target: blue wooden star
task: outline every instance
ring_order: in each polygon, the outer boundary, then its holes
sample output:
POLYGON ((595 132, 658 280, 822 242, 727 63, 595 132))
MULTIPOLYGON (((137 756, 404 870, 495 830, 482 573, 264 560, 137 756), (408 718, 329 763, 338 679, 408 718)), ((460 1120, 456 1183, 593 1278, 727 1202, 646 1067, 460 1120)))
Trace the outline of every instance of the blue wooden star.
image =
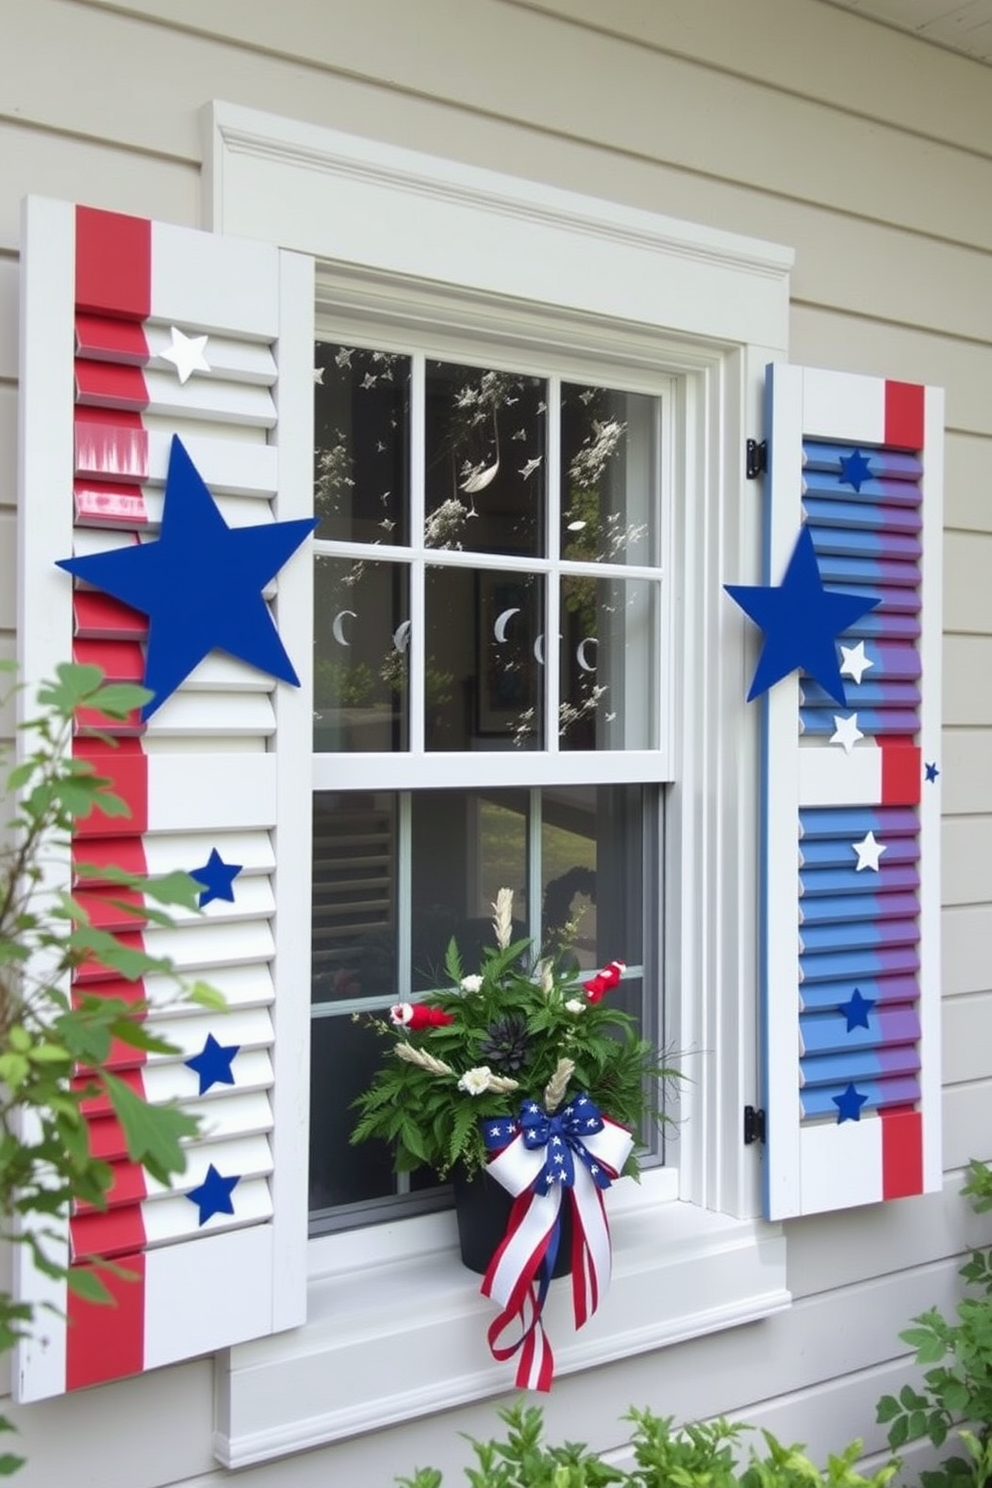
POLYGON ((60 560, 58 566, 149 616, 144 683, 155 695, 141 713, 145 719, 158 709, 211 651, 220 650, 282 680, 300 685, 261 592, 315 526, 316 519, 304 519, 236 528, 229 528, 178 436, 172 442, 159 540, 83 557, 60 560))
POLYGON ((810 530, 802 527, 781 585, 777 586, 725 585, 727 592, 764 633, 764 642, 746 700, 753 700, 796 669, 803 669, 837 702, 847 705, 838 659, 836 638, 881 601, 854 593, 826 591, 821 578, 810 530))
POLYGON ((869 460, 856 448, 852 455, 840 459, 841 470, 840 483, 851 485, 856 492, 860 492, 861 484, 872 478, 869 460))
POLYGON ((940 773, 938 768, 936 762, 927 762, 925 765, 925 774, 927 783, 934 783, 937 779, 940 773))
POLYGON ((189 1191, 186 1197, 199 1208, 199 1225, 203 1226, 210 1218, 219 1213, 233 1215, 235 1209, 230 1195, 240 1181, 240 1175, 222 1177, 211 1163, 203 1182, 195 1188, 189 1191))
POLYGON ((847 1022, 847 1033, 851 1032, 858 1027, 869 1029, 869 1013, 875 1005, 875 1000, 866 998, 861 994, 859 989, 855 988, 850 999, 845 1003, 838 1005, 838 1010, 845 1015, 847 1022))
POLYGON ((211 1033, 207 1035, 202 1051, 183 1062, 199 1076, 199 1092, 201 1096, 215 1084, 235 1085, 235 1080, 231 1067, 233 1060, 240 1050, 240 1045, 221 1046, 211 1033))
POLYGON ((848 1120, 860 1121, 861 1108, 869 1097, 858 1092, 853 1083, 849 1083, 841 1095, 831 1098, 838 1108, 838 1124, 848 1120))
POLYGON ((226 864, 216 849, 212 849, 207 863, 191 871, 190 876, 204 888, 197 899, 200 908, 216 899, 234 902, 233 880, 241 873, 243 865, 226 864))

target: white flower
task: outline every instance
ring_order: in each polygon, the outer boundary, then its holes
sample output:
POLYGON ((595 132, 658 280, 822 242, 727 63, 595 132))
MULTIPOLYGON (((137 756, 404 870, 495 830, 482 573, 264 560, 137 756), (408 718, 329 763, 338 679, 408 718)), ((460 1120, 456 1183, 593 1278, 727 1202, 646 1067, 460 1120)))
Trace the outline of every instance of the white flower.
POLYGON ((481 989, 483 982, 482 976, 477 974, 471 974, 462 978, 460 984, 460 989, 466 993, 472 993, 477 992, 481 989))
POLYGON ((413 1013, 413 1006, 408 1002, 393 1005, 390 1009, 390 1018, 394 1025, 401 1026, 407 1026, 411 1021, 413 1013))
POLYGON ((513 890, 505 887, 498 890, 496 900, 493 905, 494 915, 493 925, 497 944, 500 950, 504 950, 510 945, 512 936, 513 890))
POLYGON ((584 1011, 586 1005, 582 1000, 575 998, 567 1000, 564 1005, 566 1011, 576 1015, 584 1011))
POLYGON ((487 1065, 467 1070, 458 1081, 458 1088, 473 1096, 482 1094, 489 1088, 491 1077, 491 1070, 487 1065))

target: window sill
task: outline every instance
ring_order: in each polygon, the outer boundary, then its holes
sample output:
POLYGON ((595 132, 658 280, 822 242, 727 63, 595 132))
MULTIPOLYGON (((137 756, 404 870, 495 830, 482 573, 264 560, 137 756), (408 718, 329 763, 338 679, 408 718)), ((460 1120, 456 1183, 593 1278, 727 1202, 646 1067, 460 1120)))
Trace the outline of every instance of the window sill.
MULTIPOLYGON (((215 1454, 226 1467, 238 1468, 506 1391, 512 1380, 512 1366, 491 1360, 485 1334, 495 1310, 479 1293, 479 1279, 462 1267, 455 1249, 454 1216, 446 1212, 310 1242, 309 1321, 304 1328, 232 1349, 220 1379, 215 1454)), ((674 1195, 675 1172, 661 1169, 645 1174, 641 1187, 623 1181, 608 1200, 614 1249, 613 1282, 601 1310, 577 1335, 571 1326, 569 1286, 555 1285, 545 1314, 559 1376, 766 1316, 789 1306, 784 1233, 758 1220, 736 1220, 679 1202, 674 1195)))

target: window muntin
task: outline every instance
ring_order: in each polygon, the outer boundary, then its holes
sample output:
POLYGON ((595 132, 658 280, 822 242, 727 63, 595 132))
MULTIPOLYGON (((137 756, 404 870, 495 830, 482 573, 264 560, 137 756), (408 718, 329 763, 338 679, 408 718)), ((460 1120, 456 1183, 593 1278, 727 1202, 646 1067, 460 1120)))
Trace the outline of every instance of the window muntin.
POLYGON ((315 1233, 389 1216, 445 1201, 430 1173, 395 1178, 385 1149, 350 1148, 351 1102, 370 1080, 382 1048, 370 1020, 394 1003, 444 984, 444 951, 453 933, 469 966, 491 941, 491 904, 499 887, 513 887, 518 930, 548 949, 567 941, 579 972, 622 956, 629 968, 617 998, 656 1037, 660 1015, 662 786, 667 774, 660 719, 671 668, 665 666, 663 416, 672 406, 665 377, 644 390, 473 365, 467 360, 326 343, 316 348, 316 431, 315 488, 321 522, 315 541, 315 746, 311 1155, 311 1219, 315 1233))

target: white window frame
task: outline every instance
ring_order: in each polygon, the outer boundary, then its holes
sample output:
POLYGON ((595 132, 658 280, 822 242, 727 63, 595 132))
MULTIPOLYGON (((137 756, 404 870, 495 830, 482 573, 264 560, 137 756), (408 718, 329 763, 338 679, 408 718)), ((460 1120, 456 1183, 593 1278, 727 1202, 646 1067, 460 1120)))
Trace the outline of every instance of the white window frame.
MULTIPOLYGON (((648 1172, 641 1187, 623 1182, 610 1195, 615 1275, 605 1306, 580 1334, 571 1333, 564 1299, 552 1296, 548 1315, 560 1375, 766 1315, 788 1306, 783 1232, 758 1218, 760 1149, 742 1145, 742 1109, 758 1095, 757 964, 758 712, 744 704, 752 641, 722 591, 723 582, 761 582, 759 495, 744 477, 744 440, 759 436, 764 367, 786 357, 792 250, 219 102, 205 111, 205 221, 218 232, 272 241, 318 258, 322 294, 332 296, 337 324, 453 327, 479 345, 518 334, 586 362, 593 346, 606 364, 657 368, 678 379, 681 461, 676 476, 674 571, 670 582, 679 667, 671 744, 675 781, 666 800, 666 903, 667 1021, 687 1072, 674 1165, 648 1172)), ((484 1335, 491 1309, 457 1259, 452 1215, 431 1214, 311 1241, 308 1324, 299 1330, 232 1349, 218 1373, 215 1451, 225 1465, 239 1467, 503 1391, 509 1375, 489 1358, 484 1335)))

